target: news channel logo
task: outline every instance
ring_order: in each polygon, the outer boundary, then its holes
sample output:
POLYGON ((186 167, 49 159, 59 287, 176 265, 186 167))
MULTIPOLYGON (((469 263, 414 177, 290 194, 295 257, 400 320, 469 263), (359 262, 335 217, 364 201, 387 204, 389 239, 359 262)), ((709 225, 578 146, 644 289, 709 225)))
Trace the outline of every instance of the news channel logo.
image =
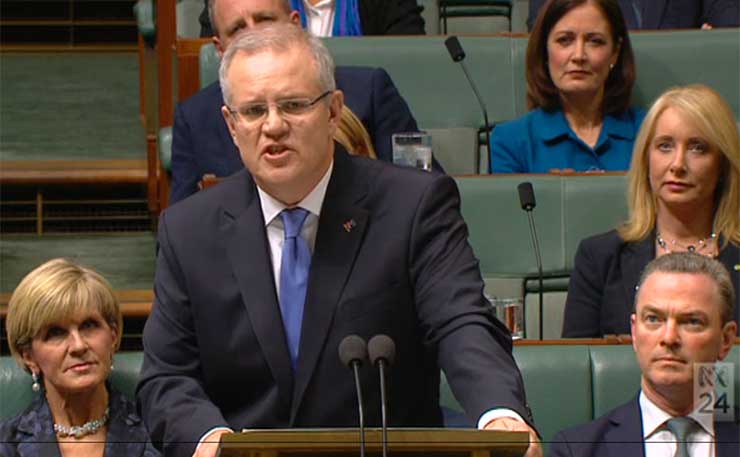
POLYGON ((735 420, 735 395, 734 388, 735 364, 727 362, 717 362, 715 363, 698 363, 694 365, 694 404, 698 406, 698 413, 712 415, 717 422, 726 421, 730 422, 735 420))

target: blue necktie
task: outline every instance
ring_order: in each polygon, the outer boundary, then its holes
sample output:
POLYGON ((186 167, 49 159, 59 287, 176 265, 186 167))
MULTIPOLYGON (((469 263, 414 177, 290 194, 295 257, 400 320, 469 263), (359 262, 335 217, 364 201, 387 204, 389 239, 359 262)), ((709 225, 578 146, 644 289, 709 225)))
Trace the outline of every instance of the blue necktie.
POLYGON ((311 254, 307 243, 300 235, 301 230, 308 213, 305 209, 299 208, 283 210, 280 215, 284 226, 284 242, 282 250, 280 277, 280 307, 293 369, 295 370, 298 355, 307 285, 311 259, 311 254))

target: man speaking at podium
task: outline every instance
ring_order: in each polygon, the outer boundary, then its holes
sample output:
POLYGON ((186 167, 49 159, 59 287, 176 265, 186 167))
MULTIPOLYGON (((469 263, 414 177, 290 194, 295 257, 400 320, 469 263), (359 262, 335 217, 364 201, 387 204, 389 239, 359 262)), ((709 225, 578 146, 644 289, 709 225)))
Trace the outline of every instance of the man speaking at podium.
MULTIPOLYGON (((528 455, 540 455, 519 372, 512 357, 510 334, 488 311, 478 264, 468 243, 457 189, 451 177, 350 156, 332 141, 343 103, 343 93, 335 89, 333 61, 321 41, 292 25, 278 24, 240 35, 229 47, 221 63, 220 80, 224 95, 222 113, 247 169, 165 211, 160 220, 154 306, 144 331, 144 363, 136 395, 152 439, 169 456, 213 456, 221 433, 251 428, 355 427, 358 423, 353 377, 336 355, 340 340, 353 333, 367 339, 382 332, 396 340, 396 361, 388 376, 390 427, 434 427, 442 424, 439 402, 439 373, 442 368, 470 420, 483 428, 529 431, 533 441, 528 455)), ((366 363, 360 374, 365 398, 366 424, 380 425, 380 399, 378 373, 366 363)))

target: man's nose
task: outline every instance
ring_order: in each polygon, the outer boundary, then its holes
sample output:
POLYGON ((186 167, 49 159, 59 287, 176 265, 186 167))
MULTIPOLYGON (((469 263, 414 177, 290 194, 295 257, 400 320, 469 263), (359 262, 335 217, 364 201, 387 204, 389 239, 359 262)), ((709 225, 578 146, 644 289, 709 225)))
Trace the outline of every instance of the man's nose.
POLYGON ((677 346, 680 342, 679 324, 673 319, 668 319, 663 329, 662 342, 663 340, 664 345, 671 346, 677 346))
POLYGON ((278 106, 273 104, 274 105, 268 105, 268 111, 262 127, 265 134, 272 136, 283 134, 287 128, 287 124, 278 106))

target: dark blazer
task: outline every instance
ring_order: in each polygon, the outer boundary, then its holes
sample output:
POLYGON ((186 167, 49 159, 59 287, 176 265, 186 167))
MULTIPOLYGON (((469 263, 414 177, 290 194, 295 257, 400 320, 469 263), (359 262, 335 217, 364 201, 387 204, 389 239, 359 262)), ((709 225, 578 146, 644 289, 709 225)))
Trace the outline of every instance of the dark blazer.
MULTIPOLYGON (((636 398, 589 423, 559 432, 553 439, 550 448, 550 457, 620 457, 624 456, 639 457, 645 457, 643 441, 642 418, 638 398, 636 398)), ((715 434, 717 441, 715 445, 717 457, 737 457, 740 453, 740 428, 737 423, 729 422, 715 422, 715 434)))
MULTIPOLYGON (((4 457, 60 457, 60 452, 53 426, 53 417, 44 395, 38 395, 27 409, 20 414, 0 424, 0 454, 4 457)), ((157 457, 161 454, 152 446, 147 431, 136 412, 135 405, 109 386, 109 419, 104 457, 157 457)))
MULTIPOLYGON (((630 334, 630 316, 634 308, 635 290, 642 272, 646 265, 655 258, 654 235, 636 243, 626 243, 615 230, 606 233, 587 238, 580 243, 575 256, 574 269, 570 279, 564 314, 562 337, 601 337, 607 334, 630 334)), ((729 244, 720 253, 718 260, 727 267, 736 291, 740 283, 740 272, 735 267, 740 264, 740 250, 735 244, 729 244)), ((736 303, 735 318, 740 323, 740 303, 736 303)))
MULTIPOLYGON (((224 102, 219 84, 215 82, 176 107, 174 120, 172 146, 172 185, 170 197, 170 205, 196 192, 198 183, 207 172, 220 177, 226 177, 244 168, 238 149, 234 144, 220 110, 224 102)), ((336 68, 335 76, 338 89, 344 91, 345 103, 363 123, 369 133, 379 159, 392 162, 392 133, 419 130, 408 106, 385 70, 378 68, 340 66, 336 68)), ((437 163, 434 168, 442 171, 437 163)))
MULTIPOLYGON (((446 175, 410 169, 347 154, 338 148, 321 212, 309 278, 297 369, 292 371, 277 300, 264 221, 255 183, 246 170, 165 210, 160 218, 159 249, 155 279, 155 303, 144 330, 144 360, 137 396, 154 442, 164 441, 165 455, 190 456, 198 438, 215 426, 228 425, 234 429, 251 428, 356 426, 358 422, 353 375, 340 361, 337 352, 340 340, 353 333, 367 340, 380 332, 391 336, 396 343, 396 360, 388 376, 390 426, 440 426, 443 419, 438 405, 440 368, 444 369, 454 393, 473 421, 492 407, 510 408, 529 421, 521 376, 512 356, 510 334, 491 314, 482 293, 483 286, 478 263, 467 240, 468 232, 460 213, 460 197, 453 180, 446 175)), ((378 370, 366 365, 360 371, 367 425, 380 425, 378 370)))
MULTIPOLYGON (((642 25, 638 28, 638 21, 631 0, 618 0, 628 29, 699 29, 704 23, 708 23, 715 27, 738 27, 740 23, 740 14, 737 0, 642 0, 645 4, 645 12, 642 25)), ((527 28, 531 31, 541 7, 545 4, 547 0, 529 0, 529 15, 527 21, 527 28)))
MULTIPOLYGON (((423 7, 418 5, 416 0, 359 0, 359 14, 363 35, 412 35, 425 33, 425 23, 421 15, 423 7)), ((199 18, 201 29, 200 37, 209 37, 213 35, 207 9, 208 0, 204 0, 205 6, 199 18)))

